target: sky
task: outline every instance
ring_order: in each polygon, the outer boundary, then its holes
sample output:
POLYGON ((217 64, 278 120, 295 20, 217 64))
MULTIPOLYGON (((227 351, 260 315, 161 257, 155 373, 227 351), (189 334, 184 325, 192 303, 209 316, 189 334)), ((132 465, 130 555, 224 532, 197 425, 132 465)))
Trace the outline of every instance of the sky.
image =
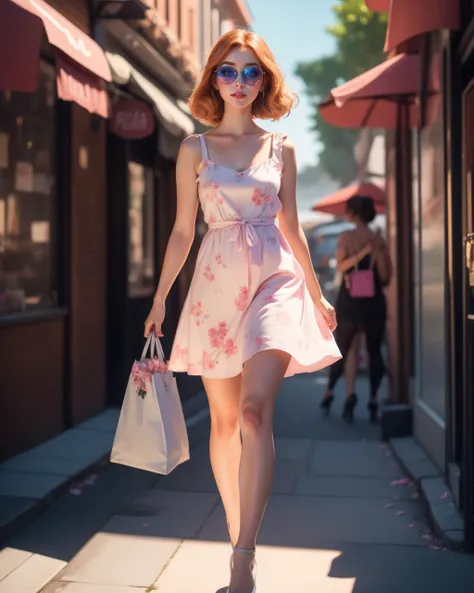
POLYGON ((311 111, 308 99, 305 95, 303 82, 293 74, 298 62, 315 60, 324 55, 333 53, 335 46, 333 39, 324 29, 335 21, 331 8, 337 0, 246 0, 254 19, 252 26, 253 30, 265 39, 285 75, 287 83, 293 91, 299 95, 300 103, 291 113, 289 117, 278 122, 262 121, 262 126, 271 131, 279 131, 289 135, 295 146, 299 170, 308 165, 316 165, 318 147, 315 133, 310 131, 311 124, 310 115, 311 111))

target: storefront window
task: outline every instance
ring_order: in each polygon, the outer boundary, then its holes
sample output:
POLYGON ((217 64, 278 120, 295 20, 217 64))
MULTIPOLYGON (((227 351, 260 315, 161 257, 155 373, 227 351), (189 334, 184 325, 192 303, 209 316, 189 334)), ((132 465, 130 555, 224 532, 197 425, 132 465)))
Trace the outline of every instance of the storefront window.
MULTIPOLYGON (((418 339, 419 343, 418 396, 423 402, 440 420, 444 420, 446 409, 446 342, 447 338, 445 322, 445 224, 443 115, 441 100, 433 101, 428 124, 420 134, 420 185, 421 191, 418 197, 417 214, 419 225, 417 236, 418 242, 417 273, 418 295, 418 339)), ((437 48, 431 57, 430 67, 434 75, 441 76, 441 52, 437 48)))
POLYGON ((153 173, 151 169, 135 162, 129 162, 128 168, 129 174, 129 241, 128 274, 128 293, 130 297, 142 297, 151 295, 155 288, 155 237, 154 233, 155 219, 153 173))
POLYGON ((53 243, 56 206, 55 161, 55 92, 53 70, 42 62, 38 91, 34 93, 0 91, 0 316, 36 309, 43 309, 56 305, 56 293, 53 243))

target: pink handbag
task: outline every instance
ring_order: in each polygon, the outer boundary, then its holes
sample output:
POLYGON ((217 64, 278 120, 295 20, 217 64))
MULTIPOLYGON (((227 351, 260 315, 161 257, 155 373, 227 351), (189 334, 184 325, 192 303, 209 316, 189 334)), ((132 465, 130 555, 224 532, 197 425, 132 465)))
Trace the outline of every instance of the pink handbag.
POLYGON ((346 283, 349 293, 352 298, 373 298, 375 295, 375 279, 373 267, 374 263, 374 254, 372 254, 369 269, 365 270, 358 269, 358 264, 350 274, 346 275, 346 283))
POLYGON ((375 283, 374 272, 371 266, 371 268, 367 270, 361 270, 357 269, 352 272, 349 277, 349 293, 352 298, 373 298, 375 295, 375 283))

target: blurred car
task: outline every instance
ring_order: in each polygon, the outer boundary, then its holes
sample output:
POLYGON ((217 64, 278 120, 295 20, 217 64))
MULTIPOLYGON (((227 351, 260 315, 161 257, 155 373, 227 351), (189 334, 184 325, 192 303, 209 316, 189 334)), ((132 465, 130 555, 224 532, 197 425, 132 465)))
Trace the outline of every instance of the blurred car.
POLYGON ((307 236, 308 244, 314 269, 317 275, 326 298, 327 298, 333 305, 339 288, 340 276, 337 272, 336 267, 336 249, 340 233, 354 228, 353 224, 343 221, 332 221, 334 222, 325 223, 318 225, 307 231, 307 236))

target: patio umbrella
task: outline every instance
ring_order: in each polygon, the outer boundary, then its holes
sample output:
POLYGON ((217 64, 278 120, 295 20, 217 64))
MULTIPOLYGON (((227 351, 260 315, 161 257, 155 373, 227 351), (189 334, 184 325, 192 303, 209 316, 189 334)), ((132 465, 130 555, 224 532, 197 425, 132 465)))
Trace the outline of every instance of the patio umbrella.
POLYGON ((383 189, 372 183, 357 182, 339 190, 325 197, 313 205, 312 211, 322 212, 339 216, 344 216, 346 209, 346 203, 352 196, 359 195, 369 197, 373 199, 376 212, 380 214, 385 212, 385 193, 383 189))

